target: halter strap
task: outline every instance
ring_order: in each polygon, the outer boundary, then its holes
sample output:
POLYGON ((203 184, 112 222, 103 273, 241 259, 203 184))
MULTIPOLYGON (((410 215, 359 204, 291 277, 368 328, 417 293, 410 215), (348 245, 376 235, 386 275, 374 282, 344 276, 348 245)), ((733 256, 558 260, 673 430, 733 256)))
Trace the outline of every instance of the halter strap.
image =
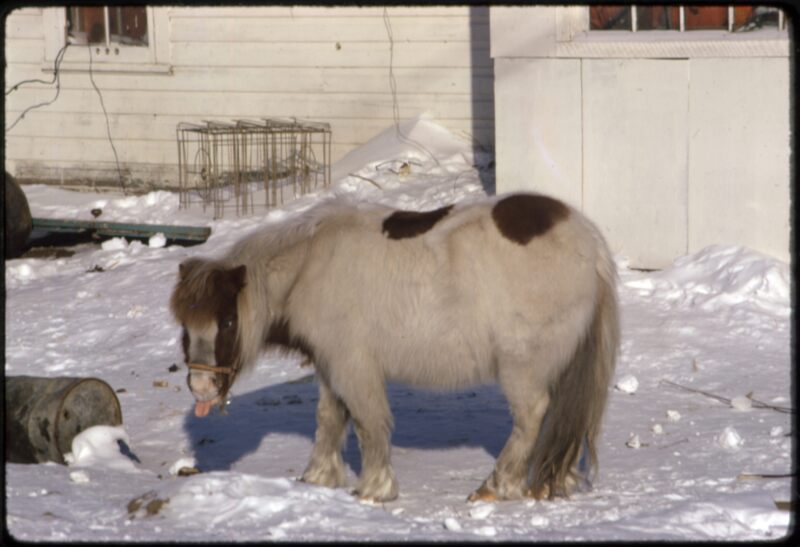
POLYGON ((233 375, 235 371, 232 367, 225 367, 215 366, 203 364, 193 364, 195 363, 186 365, 190 369, 194 369, 208 371, 223 374, 233 375))

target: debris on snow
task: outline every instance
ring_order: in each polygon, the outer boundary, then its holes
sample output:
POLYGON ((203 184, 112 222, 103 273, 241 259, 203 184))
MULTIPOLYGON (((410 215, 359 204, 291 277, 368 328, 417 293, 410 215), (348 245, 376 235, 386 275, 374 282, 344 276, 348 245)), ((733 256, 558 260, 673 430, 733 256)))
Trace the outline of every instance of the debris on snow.
POLYGON ((101 248, 105 251, 120 250, 124 250, 128 248, 129 244, 125 238, 115 237, 117 238, 112 238, 101 243, 101 248))
POLYGON ((77 470, 79 471, 74 471, 69 474, 70 481, 77 484, 85 484, 90 482, 90 478, 86 472, 82 470, 77 470))
POLYGON ((537 527, 544 527, 549 525, 550 523, 549 519, 543 515, 533 515, 530 520, 530 525, 537 527))
POLYGON ((727 426, 717 438, 718 443, 724 450, 734 451, 738 450, 744 443, 744 441, 738 432, 731 426, 727 426))
POLYGON ((166 244, 166 239, 165 234, 159 232, 152 236, 148 240, 148 246, 151 248, 163 248, 166 244))
POLYGON ((736 410, 741 411, 748 411, 752 409, 752 400, 747 396, 739 396, 731 398, 731 407, 736 410))
POLYGON ((460 524, 454 517, 449 517, 444 519, 443 525, 445 529, 453 531, 462 531, 462 528, 460 524))
POLYGON ((469 516, 474 519, 485 519, 495 511, 495 505, 482 502, 477 502, 475 506, 471 508, 469 512, 469 516))
POLYGON ((170 475, 178 475, 180 471, 187 468, 191 469, 196 467, 196 462, 194 457, 185 457, 177 460, 170 467, 168 471, 170 475))
POLYGON ((629 438, 626 442, 626 446, 630 448, 636 449, 641 448, 642 444, 638 435, 632 433, 629 438))
POLYGON ((620 391, 626 393, 630 394, 634 394, 638 388, 639 384, 637 379, 634 375, 628 374, 624 376, 616 383, 615 388, 620 391))
POLYGON ((658 435, 660 435, 664 433, 663 428, 661 424, 656 423, 651 426, 651 430, 653 434, 658 435))
POLYGON ((667 410, 666 412, 666 416, 669 421, 674 422, 678 422, 681 418, 681 414, 676 410, 667 410))

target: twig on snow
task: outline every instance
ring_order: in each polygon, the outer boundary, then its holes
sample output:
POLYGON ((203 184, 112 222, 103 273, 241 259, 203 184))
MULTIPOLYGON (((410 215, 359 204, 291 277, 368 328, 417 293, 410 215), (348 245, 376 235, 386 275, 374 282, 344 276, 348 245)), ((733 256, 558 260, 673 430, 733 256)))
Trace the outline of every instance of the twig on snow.
POLYGON ((382 189, 382 188, 378 183, 373 180, 363 176, 357 174, 351 173, 347 175, 359 178, 369 182, 376 186, 378 189, 382 189))
MULTIPOLYGON (((697 393, 724 403, 730 406, 731 404, 731 399, 727 398, 705 391, 681 385, 667 380, 663 379, 659 382, 690 392, 697 393)), ((795 409, 788 407, 784 407, 772 405, 762 402, 752 398, 752 392, 747 395, 747 397, 753 404, 753 408, 762 408, 774 410, 783 413, 796 413, 795 409)))
POLYGON ((796 473, 774 474, 752 473, 740 473, 737 478, 739 480, 745 480, 768 479, 790 478, 796 476, 796 473))

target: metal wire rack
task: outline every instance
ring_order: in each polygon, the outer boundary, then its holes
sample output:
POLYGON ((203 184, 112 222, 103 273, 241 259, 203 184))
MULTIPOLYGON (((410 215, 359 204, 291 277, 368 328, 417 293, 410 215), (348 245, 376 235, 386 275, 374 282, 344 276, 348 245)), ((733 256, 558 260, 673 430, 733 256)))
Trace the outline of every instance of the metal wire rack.
POLYGON ((214 206, 214 218, 222 218, 226 208, 235 208, 237 216, 254 213, 257 201, 266 208, 278 206, 285 202, 330 184, 331 130, 329 124, 286 118, 262 118, 257 120, 241 119, 229 122, 205 121, 199 124, 182 122, 177 125, 180 206, 185 209, 193 203, 202 203, 203 209, 214 206))

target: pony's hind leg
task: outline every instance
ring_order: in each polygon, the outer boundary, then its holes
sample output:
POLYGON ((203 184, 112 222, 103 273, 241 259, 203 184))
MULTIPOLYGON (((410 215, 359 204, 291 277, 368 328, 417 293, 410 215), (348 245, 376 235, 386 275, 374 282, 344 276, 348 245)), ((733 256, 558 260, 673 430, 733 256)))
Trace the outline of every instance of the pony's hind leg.
POLYGON ((342 448, 346 435, 348 416, 347 408, 323 379, 320 383, 320 396, 316 411, 317 427, 314 446, 309 463, 301 478, 305 482, 331 487, 345 486, 345 469, 342 457, 342 448))
POLYGON ((528 477, 531 455, 545 414, 549 403, 549 398, 546 387, 533 376, 529 366, 505 370, 501 369, 499 381, 508 401, 513 419, 513 425, 511 433, 495 464, 494 470, 478 489, 468 497, 468 501, 491 501, 499 499, 519 499, 529 496, 528 477))

